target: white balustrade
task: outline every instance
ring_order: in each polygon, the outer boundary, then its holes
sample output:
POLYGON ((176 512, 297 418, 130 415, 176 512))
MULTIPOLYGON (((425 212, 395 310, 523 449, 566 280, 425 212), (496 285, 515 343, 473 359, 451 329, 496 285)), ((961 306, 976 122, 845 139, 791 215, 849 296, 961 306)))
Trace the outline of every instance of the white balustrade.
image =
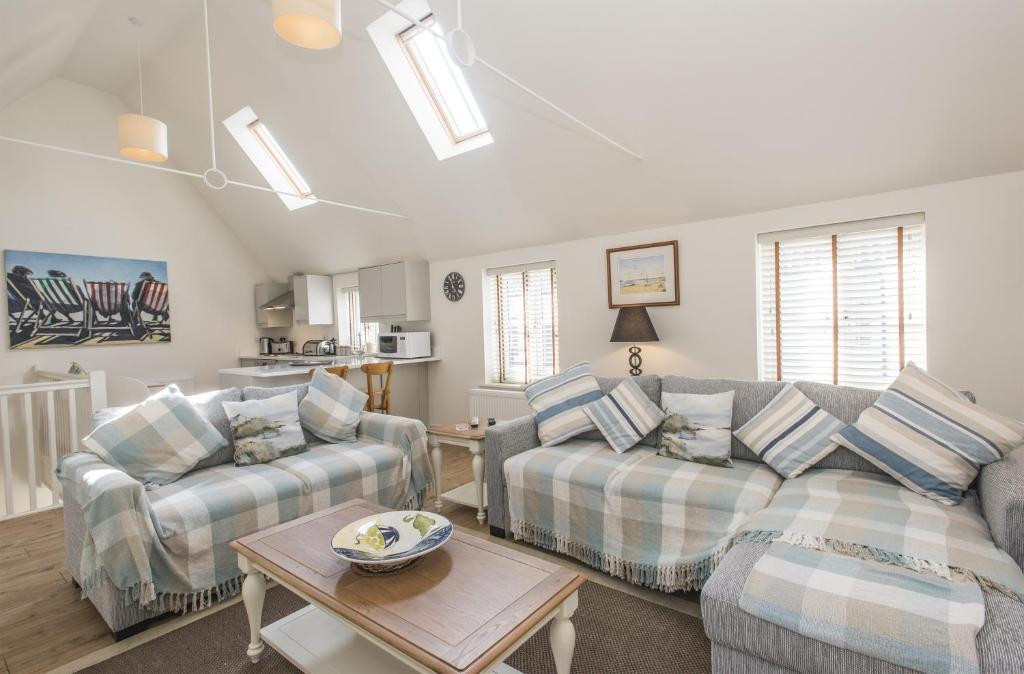
POLYGON ((60 485, 53 472, 61 456, 79 449, 79 430, 78 391, 85 390, 89 396, 90 410, 94 411, 106 406, 106 379, 104 371, 97 371, 87 377, 59 379, 44 376, 45 381, 0 387, 0 469, 2 473, 3 497, 0 519, 21 516, 60 505, 60 485))

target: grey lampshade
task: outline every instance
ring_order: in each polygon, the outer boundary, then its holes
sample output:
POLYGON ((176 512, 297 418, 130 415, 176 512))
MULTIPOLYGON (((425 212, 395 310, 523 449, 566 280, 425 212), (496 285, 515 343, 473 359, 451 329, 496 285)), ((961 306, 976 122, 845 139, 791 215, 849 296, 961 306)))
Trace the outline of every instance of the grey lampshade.
POLYGON ((626 307, 620 308, 611 337, 610 342, 625 342, 634 343, 659 341, 659 338, 645 307, 640 306, 636 307, 626 307))

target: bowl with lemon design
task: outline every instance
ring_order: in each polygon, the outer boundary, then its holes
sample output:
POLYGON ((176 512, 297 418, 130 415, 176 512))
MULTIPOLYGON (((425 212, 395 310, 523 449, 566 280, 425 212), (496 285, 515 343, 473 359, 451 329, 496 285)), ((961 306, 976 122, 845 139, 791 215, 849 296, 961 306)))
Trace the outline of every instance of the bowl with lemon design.
POLYGON ((420 511, 392 511, 362 518, 349 524, 336 533, 331 544, 335 553, 363 571, 377 573, 396 570, 409 564, 416 559, 440 547, 452 534, 453 526, 447 518, 435 513, 420 511))

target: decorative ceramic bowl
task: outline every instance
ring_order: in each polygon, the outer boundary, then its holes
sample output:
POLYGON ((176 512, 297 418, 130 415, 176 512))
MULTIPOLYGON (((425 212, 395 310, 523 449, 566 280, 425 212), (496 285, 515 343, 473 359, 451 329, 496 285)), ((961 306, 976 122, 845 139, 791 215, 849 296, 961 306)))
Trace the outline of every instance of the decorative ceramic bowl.
POLYGON ((378 573, 397 570, 441 546, 452 534, 453 526, 447 518, 435 513, 419 511, 392 511, 362 518, 349 524, 336 533, 331 544, 335 553, 365 572, 378 573))

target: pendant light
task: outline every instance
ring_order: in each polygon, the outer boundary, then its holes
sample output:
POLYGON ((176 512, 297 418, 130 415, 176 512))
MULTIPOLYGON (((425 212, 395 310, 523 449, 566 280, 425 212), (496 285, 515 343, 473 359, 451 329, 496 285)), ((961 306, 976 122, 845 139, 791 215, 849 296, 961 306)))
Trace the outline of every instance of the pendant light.
POLYGON ((283 39, 291 44, 304 48, 319 50, 333 48, 341 42, 341 0, 272 0, 273 26, 276 33, 283 39))
MULTIPOLYGON (((162 121, 144 115, 142 80, 141 49, 140 44, 137 40, 137 57, 140 103, 139 114, 127 113, 119 114, 117 118, 119 149, 121 155, 132 160, 146 162, 163 162, 168 158, 167 127, 162 121)), ((133 26, 141 27, 144 23, 136 17, 129 17, 129 21, 133 26)))

